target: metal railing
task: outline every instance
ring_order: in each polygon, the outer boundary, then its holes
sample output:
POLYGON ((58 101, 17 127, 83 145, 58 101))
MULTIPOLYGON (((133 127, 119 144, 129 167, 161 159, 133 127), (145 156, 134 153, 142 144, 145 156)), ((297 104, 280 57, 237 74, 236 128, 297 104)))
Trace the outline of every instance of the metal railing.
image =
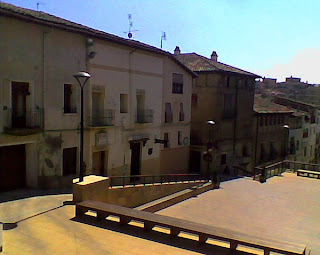
POLYGON ((141 123, 139 124, 146 123, 153 123, 153 109, 144 109, 146 110, 141 110, 137 112, 136 121, 136 123, 141 123))
POLYGON ((254 179, 262 177, 266 179, 278 175, 282 175, 280 174, 289 170, 295 172, 300 169, 305 170, 309 170, 313 171, 320 172, 320 164, 316 164, 303 162, 286 160, 282 160, 284 161, 277 162, 273 164, 265 166, 259 167, 255 167, 253 177, 254 179))
POLYGON ((109 176, 110 180, 109 188, 110 187, 114 187, 115 186, 120 187, 141 185, 146 186, 144 185, 164 184, 171 183, 188 182, 205 181, 209 181, 209 179, 198 174, 167 174, 163 175, 140 175, 118 176, 109 176))
POLYGON ((89 117, 88 125, 92 127, 110 126, 114 126, 115 116, 115 110, 113 109, 104 109, 106 110, 96 111, 91 111, 91 117, 89 117))
POLYGON ((43 109, 41 108, 30 108, 23 110, 19 111, 15 109, 10 108, 5 110, 4 111, 4 128, 7 129, 15 129, 24 128, 35 129, 39 129, 43 128, 43 109))

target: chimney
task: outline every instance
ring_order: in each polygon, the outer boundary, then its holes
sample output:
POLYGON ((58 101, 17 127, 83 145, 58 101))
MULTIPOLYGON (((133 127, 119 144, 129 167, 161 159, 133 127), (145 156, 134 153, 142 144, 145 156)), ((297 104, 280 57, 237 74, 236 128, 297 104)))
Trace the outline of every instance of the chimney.
POLYGON ((211 55, 211 60, 216 61, 217 61, 218 56, 216 52, 217 51, 213 51, 211 55))
POLYGON ((181 53, 179 46, 176 46, 175 50, 174 51, 174 55, 180 55, 180 51, 181 53))

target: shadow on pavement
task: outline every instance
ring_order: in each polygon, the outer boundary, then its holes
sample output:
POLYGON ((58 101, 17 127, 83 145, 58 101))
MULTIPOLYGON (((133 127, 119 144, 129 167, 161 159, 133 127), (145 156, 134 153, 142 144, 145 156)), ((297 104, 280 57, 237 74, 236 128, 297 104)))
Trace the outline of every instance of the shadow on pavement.
MULTIPOLYGON (((143 228, 131 225, 121 225, 117 222, 112 221, 108 220, 97 221, 95 216, 86 215, 79 217, 75 217, 70 220, 89 225, 124 234, 132 236, 167 245, 187 250, 204 254, 213 255, 225 255, 230 254, 230 250, 226 248, 221 247, 210 244, 205 244, 199 245, 198 241, 185 238, 181 237, 172 237, 168 234, 163 233, 155 231, 145 231, 143 228)), ((239 251, 236 251, 235 255, 247 255, 252 254, 239 251)))
POLYGON ((34 197, 38 196, 57 195, 68 194, 72 194, 72 188, 64 188, 62 189, 49 190, 31 189, 22 189, 4 192, 0 192, 0 203, 12 201, 21 199, 34 197))

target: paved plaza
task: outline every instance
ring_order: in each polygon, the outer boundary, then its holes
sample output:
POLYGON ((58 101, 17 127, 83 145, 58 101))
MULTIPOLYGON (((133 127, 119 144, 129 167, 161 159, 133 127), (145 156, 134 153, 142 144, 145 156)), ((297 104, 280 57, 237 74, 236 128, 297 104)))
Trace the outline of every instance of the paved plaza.
POLYGON ((320 255, 320 180, 302 177, 298 177, 292 173, 283 173, 282 176, 278 176, 268 179, 267 182, 262 184, 246 178, 238 179, 222 183, 220 189, 207 192, 163 210, 158 212, 160 214, 184 219, 246 233, 266 238, 306 244, 308 248, 312 250, 311 254, 320 255))
MULTIPOLYGON (((0 221, 5 223, 4 238, 4 255, 22 254, 43 255, 64 254, 183 254, 210 254, 221 255, 228 254, 228 250, 207 244, 199 246, 197 241, 178 237, 171 240, 167 234, 154 231, 146 232, 135 223, 129 226, 121 226, 117 223, 112 221, 97 222, 94 217, 88 216, 81 220, 74 218, 75 207, 69 202, 73 199, 71 194, 54 194, 50 195, 37 195, 16 200, 12 199, 4 200, 0 205, 0 221), (18 225, 8 224, 16 221, 18 225)), ((320 223, 318 219, 320 214, 320 180, 299 177, 291 173, 284 173, 282 177, 273 177, 263 184, 246 178, 223 182, 220 189, 207 192, 163 210, 158 213, 247 233, 273 239, 277 239, 305 244, 312 250, 312 255, 320 254, 320 223)))

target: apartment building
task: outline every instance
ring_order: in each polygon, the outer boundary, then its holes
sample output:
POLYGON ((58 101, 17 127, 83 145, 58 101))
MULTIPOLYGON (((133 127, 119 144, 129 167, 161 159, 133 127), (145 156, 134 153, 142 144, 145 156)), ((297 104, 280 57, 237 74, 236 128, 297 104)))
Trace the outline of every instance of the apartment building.
POLYGON ((291 109, 294 113, 290 116, 289 127, 290 125, 288 147, 289 145, 289 158, 293 160, 298 161, 312 163, 318 163, 319 159, 319 136, 320 132, 319 128, 320 116, 318 107, 312 104, 307 103, 299 101, 278 96, 274 98, 274 102, 278 104, 283 105, 291 109))
POLYGON ((44 13, 17 7, 10 4, 0 3, 0 29, 1 33, 0 52, 0 76, 1 80, 0 101, 0 170, 0 189, 5 190, 23 187, 58 187, 68 185, 78 172, 79 160, 80 89, 72 74, 85 70, 93 76, 85 86, 84 115, 85 122, 84 157, 86 174, 113 175, 151 174, 186 172, 188 168, 192 78, 197 76, 169 53, 142 43, 121 38, 44 13))
POLYGON ((255 80, 260 76, 220 62, 219 63, 217 54, 214 50, 210 59, 195 53, 181 53, 180 48, 176 47, 174 54, 181 62, 198 74, 198 76, 194 81, 192 89, 192 106, 191 129, 191 154, 190 169, 195 172, 200 172, 204 174, 210 174, 211 169, 216 168, 220 171, 235 166, 243 168, 251 171, 253 167, 252 157, 253 153, 253 145, 252 128, 254 116, 253 108, 255 80))

